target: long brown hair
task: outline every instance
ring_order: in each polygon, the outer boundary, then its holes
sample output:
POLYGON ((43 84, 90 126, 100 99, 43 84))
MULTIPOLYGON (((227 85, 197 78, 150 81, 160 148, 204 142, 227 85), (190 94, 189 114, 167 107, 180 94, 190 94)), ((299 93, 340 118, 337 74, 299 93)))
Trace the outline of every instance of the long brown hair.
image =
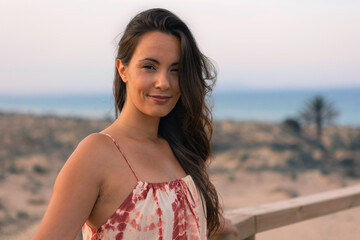
MULTIPOLYGON (((219 227, 219 214, 222 210, 220 206, 218 196, 215 188, 208 176, 207 169, 210 163, 211 147, 210 141, 213 133, 213 123, 210 109, 206 102, 206 98, 211 92, 216 79, 216 72, 214 67, 210 60, 201 53, 190 31, 184 22, 168 10, 156 8, 144 11, 138 14, 129 22, 119 43, 117 58, 121 60, 124 65, 128 65, 138 43, 140 37, 145 33, 152 31, 158 31, 173 35, 179 39, 181 48, 179 67, 179 84, 181 95, 173 110, 166 116, 160 119, 158 135, 167 140, 174 154, 186 173, 191 175, 197 187, 200 191, 205 200, 208 231, 208 237, 216 232, 219 227)), ((115 113, 117 118, 124 105, 126 98, 126 85, 122 80, 116 68, 115 69, 114 90, 115 104, 115 113)))

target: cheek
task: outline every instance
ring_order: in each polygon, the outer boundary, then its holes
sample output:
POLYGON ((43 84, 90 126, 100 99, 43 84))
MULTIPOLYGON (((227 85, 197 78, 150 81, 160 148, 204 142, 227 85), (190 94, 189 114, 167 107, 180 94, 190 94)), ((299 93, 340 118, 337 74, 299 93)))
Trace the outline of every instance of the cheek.
POLYGON ((175 78, 174 76, 173 83, 173 87, 174 91, 178 93, 179 95, 180 93, 179 79, 177 75, 175 78))
POLYGON ((136 78, 131 78, 128 83, 129 83, 128 85, 131 90, 129 91, 133 91, 135 94, 139 95, 144 94, 148 92, 149 88, 151 88, 151 81, 149 78, 149 76, 145 76, 147 75, 140 72, 138 72, 135 74, 136 78))

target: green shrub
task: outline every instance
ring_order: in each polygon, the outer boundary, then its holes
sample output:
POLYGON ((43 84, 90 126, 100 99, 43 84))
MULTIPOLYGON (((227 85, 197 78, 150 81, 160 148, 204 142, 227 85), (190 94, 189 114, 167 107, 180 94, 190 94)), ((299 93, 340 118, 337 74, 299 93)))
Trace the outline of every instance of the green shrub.
POLYGON ((301 126, 300 124, 296 119, 292 118, 289 118, 285 119, 282 123, 282 124, 285 129, 295 133, 300 134, 301 132, 301 126))
POLYGON ((29 217, 28 213, 22 210, 21 210, 17 212, 17 218, 20 219, 28 219, 29 217))
POLYGON ((47 171, 47 169, 42 166, 38 164, 34 164, 33 167, 33 171, 36 173, 41 174, 45 174, 47 171))

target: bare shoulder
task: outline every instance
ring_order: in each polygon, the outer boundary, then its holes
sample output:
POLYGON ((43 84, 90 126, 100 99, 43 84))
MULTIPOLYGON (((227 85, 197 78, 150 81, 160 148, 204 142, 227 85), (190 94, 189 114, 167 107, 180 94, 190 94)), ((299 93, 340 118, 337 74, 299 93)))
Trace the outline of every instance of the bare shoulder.
POLYGON ((84 138, 78 145, 73 153, 68 160, 70 161, 74 158, 74 161, 79 161, 77 162, 82 163, 87 167, 85 168, 90 168, 94 167, 98 170, 98 167, 104 166, 104 164, 111 155, 114 150, 112 145, 110 144, 111 140, 106 136, 102 134, 97 133, 93 133, 84 138))
POLYGON ((84 151, 92 153, 90 154, 98 153, 100 153, 96 155, 100 155, 106 153, 109 149, 109 143, 111 140, 109 137, 99 133, 92 133, 86 137, 79 143, 77 148, 81 151, 84 151))
POLYGON ((94 133, 84 138, 78 145, 74 151, 70 156, 64 165, 61 172, 71 173, 76 171, 78 176, 84 179, 91 178, 93 183, 97 183, 95 185, 99 187, 104 177, 103 175, 105 170, 107 160, 110 156, 109 151, 111 151, 111 145, 106 141, 108 141, 107 137, 102 134, 94 133))
POLYGON ((102 134, 97 133, 93 133, 84 138, 78 145, 74 151, 68 159, 64 165, 61 172, 77 172, 77 176, 86 179, 91 178, 93 183, 99 188, 106 177, 106 172, 110 165, 109 161, 111 158, 111 153, 113 150, 113 148, 109 141, 108 137, 102 134))

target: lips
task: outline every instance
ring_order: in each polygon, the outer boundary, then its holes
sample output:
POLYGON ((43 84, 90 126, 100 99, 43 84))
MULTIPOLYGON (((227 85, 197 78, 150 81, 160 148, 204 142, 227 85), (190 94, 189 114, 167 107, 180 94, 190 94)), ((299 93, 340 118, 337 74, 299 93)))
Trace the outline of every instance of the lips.
POLYGON ((148 95, 152 100, 158 103, 166 103, 171 98, 170 96, 162 95, 148 95))
POLYGON ((149 95, 150 97, 161 98, 161 99, 170 98, 170 96, 160 95, 149 95))

